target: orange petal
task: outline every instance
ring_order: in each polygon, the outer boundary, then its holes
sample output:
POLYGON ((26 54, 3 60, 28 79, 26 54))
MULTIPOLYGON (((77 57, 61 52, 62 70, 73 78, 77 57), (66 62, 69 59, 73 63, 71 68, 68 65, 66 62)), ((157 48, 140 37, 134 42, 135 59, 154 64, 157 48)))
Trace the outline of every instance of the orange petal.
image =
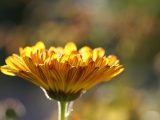
POLYGON ((66 54, 69 54, 73 51, 77 51, 77 47, 76 46, 73 42, 70 42, 66 44, 64 50, 66 54))
POLYGON ((108 63, 109 66, 113 66, 119 63, 119 61, 115 55, 111 55, 109 56, 108 57, 109 60, 108 63))
POLYGON ((94 62, 97 58, 103 57, 105 54, 105 50, 102 48, 95 48, 93 51, 93 58, 94 62))
POLYGON ((86 46, 84 47, 83 47, 79 50, 80 54, 82 54, 86 52, 91 52, 92 54, 92 49, 90 47, 86 46))

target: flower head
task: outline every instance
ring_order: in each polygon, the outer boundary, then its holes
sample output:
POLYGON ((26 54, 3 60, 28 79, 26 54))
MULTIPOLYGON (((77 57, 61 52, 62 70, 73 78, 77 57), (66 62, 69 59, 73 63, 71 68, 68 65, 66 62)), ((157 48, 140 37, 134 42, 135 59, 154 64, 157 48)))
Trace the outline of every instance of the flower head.
POLYGON ((112 55, 108 56, 105 55, 105 50, 102 48, 98 48, 92 49, 87 46, 83 47, 78 51, 75 44, 71 42, 66 44, 64 48, 60 47, 51 47, 47 50, 42 42, 38 42, 37 44, 31 47, 19 48, 20 55, 14 54, 6 59, 6 65, 1 67, 1 72, 8 75, 17 76, 21 77, 29 81, 42 88, 47 94, 51 98, 61 101, 70 101, 76 99, 82 92, 91 88, 101 82, 107 81, 121 73, 124 69, 122 65, 120 65, 119 61, 116 56, 112 55))

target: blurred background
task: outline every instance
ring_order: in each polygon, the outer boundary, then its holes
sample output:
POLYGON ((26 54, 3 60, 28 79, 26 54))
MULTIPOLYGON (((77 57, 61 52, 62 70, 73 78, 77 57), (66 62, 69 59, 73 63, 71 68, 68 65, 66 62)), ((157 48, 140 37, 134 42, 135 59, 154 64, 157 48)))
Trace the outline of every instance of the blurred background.
MULTIPOLYGON (((77 44, 79 48, 85 45, 93 47, 102 47, 106 49, 106 55, 115 54, 120 58, 121 62, 125 67, 125 72, 108 83, 101 84, 90 90, 80 98, 76 100, 73 108, 74 110, 70 116, 70 120, 152 120, 160 120, 160 61, 160 0, 77 0, 0 0, 0 65, 5 65, 5 58, 13 53, 18 53, 18 48, 28 45, 32 45, 41 39, 48 46, 64 46, 65 43, 69 41, 73 41, 77 44)), ((42 90, 30 83, 17 77, 10 77, 0 73, 0 120, 4 120, 4 116, 9 115, 15 116, 20 120, 57 120, 57 103, 47 100, 42 91, 42 90)))

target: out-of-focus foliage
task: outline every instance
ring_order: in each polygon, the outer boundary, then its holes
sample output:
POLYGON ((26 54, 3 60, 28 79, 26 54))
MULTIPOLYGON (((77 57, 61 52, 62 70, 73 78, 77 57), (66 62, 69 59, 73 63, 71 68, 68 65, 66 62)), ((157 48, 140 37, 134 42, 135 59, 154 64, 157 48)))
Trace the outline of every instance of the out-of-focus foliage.
MULTIPOLYGON (((107 84, 100 85, 91 90, 77 101, 74 107, 74 111, 70 119, 73 120, 152 120, 150 119, 159 120, 160 118, 159 102, 160 92, 159 88, 160 72, 160 0, 118 0, 120 1, 112 0, 0 0, 0 61, 2 66, 4 63, 4 59, 10 54, 18 51, 18 48, 21 46, 34 44, 36 41, 43 40, 48 46, 55 45, 63 45, 69 41, 73 41, 77 43, 79 47, 86 45, 94 47, 104 47, 109 55, 112 53, 118 55, 121 61, 124 65, 126 69, 123 74, 107 84)), ((44 98, 41 91, 40 91, 34 86, 18 78, 11 78, 1 74, 0 77, 0 99, 3 99, 7 97, 15 97, 21 100, 27 108, 26 115, 22 120, 34 120, 36 119, 41 120, 57 118, 56 115, 56 107, 44 98)))

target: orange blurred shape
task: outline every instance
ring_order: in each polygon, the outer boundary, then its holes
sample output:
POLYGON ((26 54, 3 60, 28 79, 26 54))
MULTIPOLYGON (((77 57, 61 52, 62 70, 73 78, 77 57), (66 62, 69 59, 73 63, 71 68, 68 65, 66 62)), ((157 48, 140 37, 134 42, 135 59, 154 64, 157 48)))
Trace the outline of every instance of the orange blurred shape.
POLYGON ((80 120, 80 118, 78 114, 74 112, 75 113, 72 113, 70 120, 80 120))

